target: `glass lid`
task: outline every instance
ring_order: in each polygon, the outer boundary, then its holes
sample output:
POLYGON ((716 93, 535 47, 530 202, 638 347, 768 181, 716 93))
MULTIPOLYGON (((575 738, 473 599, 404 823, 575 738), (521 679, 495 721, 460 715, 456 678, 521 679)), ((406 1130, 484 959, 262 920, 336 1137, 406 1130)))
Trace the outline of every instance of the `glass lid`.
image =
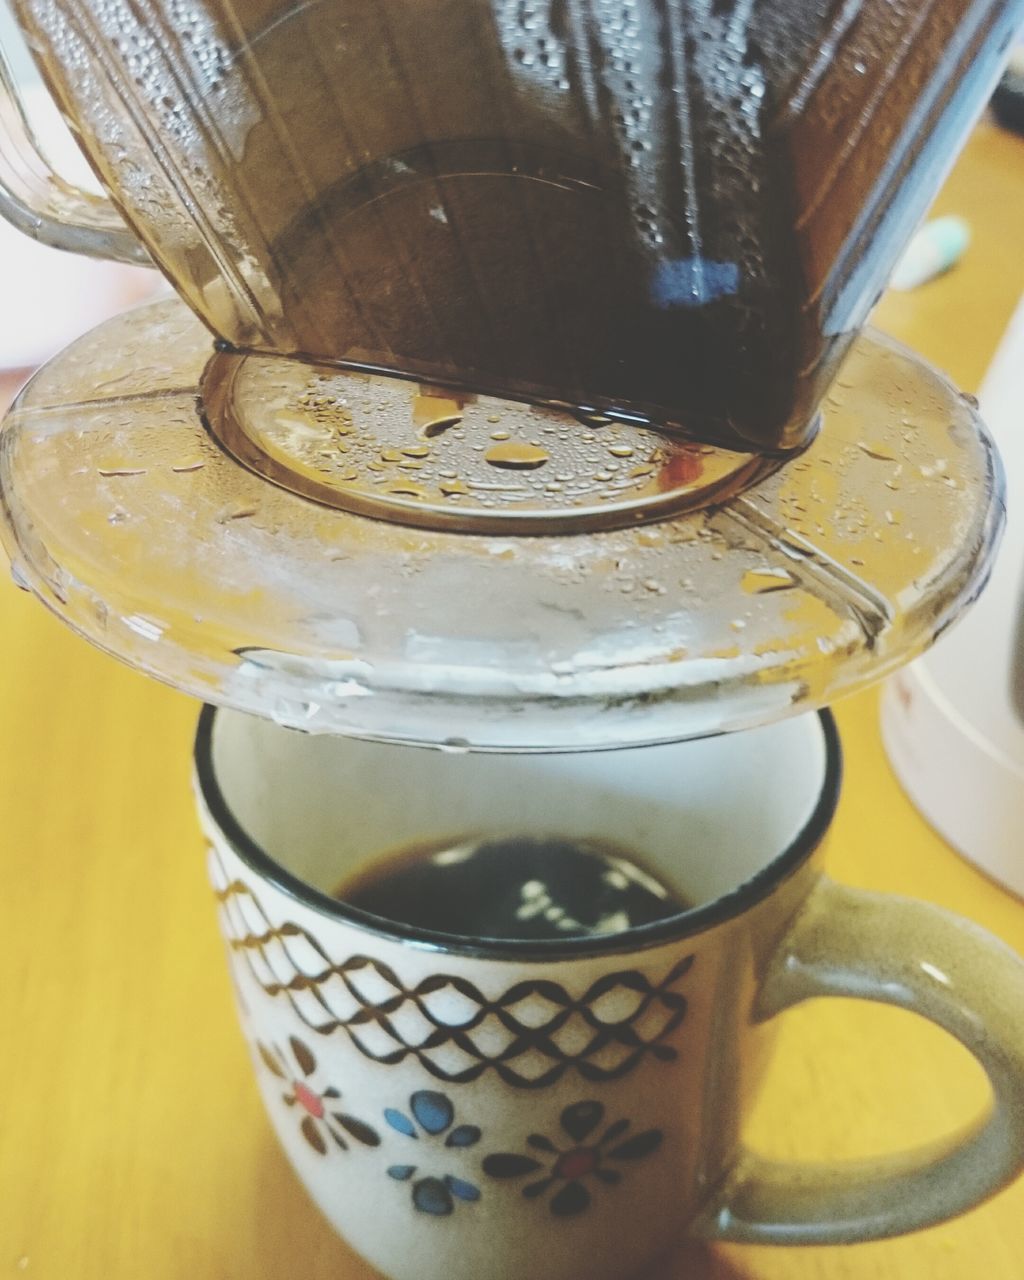
POLYGON ((984 583, 1003 516, 998 460, 970 402, 920 359, 876 333, 858 339, 823 407, 822 427, 804 452, 783 461, 670 439, 639 425, 483 397, 324 365, 214 351, 209 333, 182 303, 170 299, 118 318, 82 338, 38 373, 11 409, 0 437, 3 534, 17 578, 78 632, 122 660, 195 696, 305 730, 465 749, 520 751, 583 750, 676 740, 749 727, 831 702, 921 652, 958 614, 984 583))

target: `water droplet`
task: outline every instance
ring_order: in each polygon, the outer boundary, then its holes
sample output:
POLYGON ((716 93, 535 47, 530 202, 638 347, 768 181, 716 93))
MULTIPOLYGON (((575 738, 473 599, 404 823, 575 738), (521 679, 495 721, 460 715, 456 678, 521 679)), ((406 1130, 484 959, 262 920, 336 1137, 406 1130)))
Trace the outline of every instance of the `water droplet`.
POLYGON ((764 594, 776 591, 789 589, 797 585, 795 578, 786 570, 782 568, 749 569, 743 576, 741 583, 744 590, 753 594, 764 594))
POLYGON ((439 744, 441 751, 447 754, 462 755, 468 754, 470 750, 470 744, 467 739, 456 737, 451 737, 444 740, 439 744))
POLYGON ((410 482, 403 482, 405 481, 388 486, 386 492, 396 496, 407 496, 422 500, 426 500, 430 496, 426 490, 421 487, 410 482))
POLYGON ((420 459, 428 457, 431 451, 429 446, 425 445, 412 445, 401 449, 401 453, 407 457, 412 458, 420 459))
POLYGON ((893 452, 884 445, 880 443, 867 443, 859 440, 858 448, 869 457, 877 460, 888 461, 896 461, 897 457, 893 452))
POLYGON ((609 447, 609 452, 613 457, 622 458, 628 458, 634 456, 634 448, 626 444, 614 444, 609 447))
POLYGON ((490 465, 504 469, 523 470, 532 470, 545 464, 550 458, 548 451, 536 445, 513 441, 497 443, 484 454, 485 459, 490 465))
POLYGON ((444 495, 449 496, 461 494, 466 494, 470 492, 469 488, 462 480, 456 479, 442 480, 439 485, 440 490, 444 495))
POLYGON ((462 403, 456 399, 426 394, 418 394, 413 401, 413 422, 427 438, 433 438, 443 433, 461 421, 462 417, 462 403))

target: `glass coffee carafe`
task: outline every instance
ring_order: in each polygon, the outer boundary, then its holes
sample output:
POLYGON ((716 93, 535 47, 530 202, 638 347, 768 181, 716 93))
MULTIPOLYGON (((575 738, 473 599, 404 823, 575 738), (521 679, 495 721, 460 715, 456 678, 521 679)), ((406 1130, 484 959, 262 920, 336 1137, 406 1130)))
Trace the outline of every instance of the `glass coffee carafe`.
POLYGON ((16 0, 16 12, 51 90, 132 235, 119 229, 110 209, 83 202, 8 147, 5 207, 42 238, 72 248, 137 257, 140 243, 220 341, 236 349, 292 355, 636 421, 739 448, 780 451, 807 441, 817 405, 992 83, 1022 4, 1017 0, 787 0, 754 6, 749 0, 476 0, 286 3, 281 0, 16 0))

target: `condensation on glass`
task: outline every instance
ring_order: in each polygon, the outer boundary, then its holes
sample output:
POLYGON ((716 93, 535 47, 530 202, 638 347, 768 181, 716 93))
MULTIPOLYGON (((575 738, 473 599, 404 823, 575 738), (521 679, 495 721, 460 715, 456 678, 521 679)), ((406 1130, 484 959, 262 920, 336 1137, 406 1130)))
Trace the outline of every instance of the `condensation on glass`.
MULTIPOLYGON (((514 507, 537 511, 557 457, 524 471, 505 471, 501 495, 444 480, 467 442, 421 418, 419 444, 378 459, 381 492, 400 502, 410 484, 487 517, 482 532, 418 527, 315 502, 238 465, 210 436, 202 420, 199 384, 209 358, 209 335, 180 303, 170 300, 107 322, 43 368, 17 401, 0 436, 0 531, 19 577, 79 633, 133 665, 195 695, 314 732, 497 750, 578 750, 674 740, 760 724, 834 701, 920 652, 959 615, 985 582, 1002 522, 1002 473, 972 404, 919 359, 880 335, 861 335, 823 404, 825 424, 805 453, 722 502, 644 524, 594 530, 586 494, 577 510, 569 481, 562 482, 561 515, 585 530, 523 536, 514 507)), ((376 449, 392 381, 320 367, 280 391, 316 404, 319 438, 296 426, 304 469, 320 457, 330 479, 342 419, 351 451, 376 449)), ((490 432, 551 441, 580 427, 570 414, 511 405, 490 432)), ((611 423, 574 445, 585 462, 648 492, 611 423)), ((692 444, 669 440, 655 469, 674 484, 693 462, 692 444)))
POLYGON ((153 258, 212 331, 231 346, 399 371, 432 382, 646 418, 707 439, 774 450, 806 440, 817 403, 984 98, 1022 6, 1021 0, 588 0, 310 0, 16 0, 17 11, 48 81, 95 169, 153 258))

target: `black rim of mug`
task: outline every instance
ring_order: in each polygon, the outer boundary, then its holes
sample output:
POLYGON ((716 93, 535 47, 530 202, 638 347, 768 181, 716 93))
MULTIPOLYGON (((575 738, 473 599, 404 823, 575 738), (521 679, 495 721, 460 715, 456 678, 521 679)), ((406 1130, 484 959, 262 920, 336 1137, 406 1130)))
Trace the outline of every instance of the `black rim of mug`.
POLYGON ((790 844, 746 881, 714 900, 650 924, 607 935, 547 941, 472 938, 415 928, 378 917, 324 894, 284 868, 248 834, 229 805, 221 789, 213 762, 213 738, 218 709, 205 704, 199 718, 194 750, 196 785, 210 818, 227 843, 254 874, 308 909, 383 939, 445 954, 526 961, 547 961, 638 952, 689 938, 741 915, 766 898, 803 865, 821 843, 830 826, 840 795, 842 756, 837 726, 829 709, 816 712, 825 742, 825 768, 820 792, 810 817, 790 844))

